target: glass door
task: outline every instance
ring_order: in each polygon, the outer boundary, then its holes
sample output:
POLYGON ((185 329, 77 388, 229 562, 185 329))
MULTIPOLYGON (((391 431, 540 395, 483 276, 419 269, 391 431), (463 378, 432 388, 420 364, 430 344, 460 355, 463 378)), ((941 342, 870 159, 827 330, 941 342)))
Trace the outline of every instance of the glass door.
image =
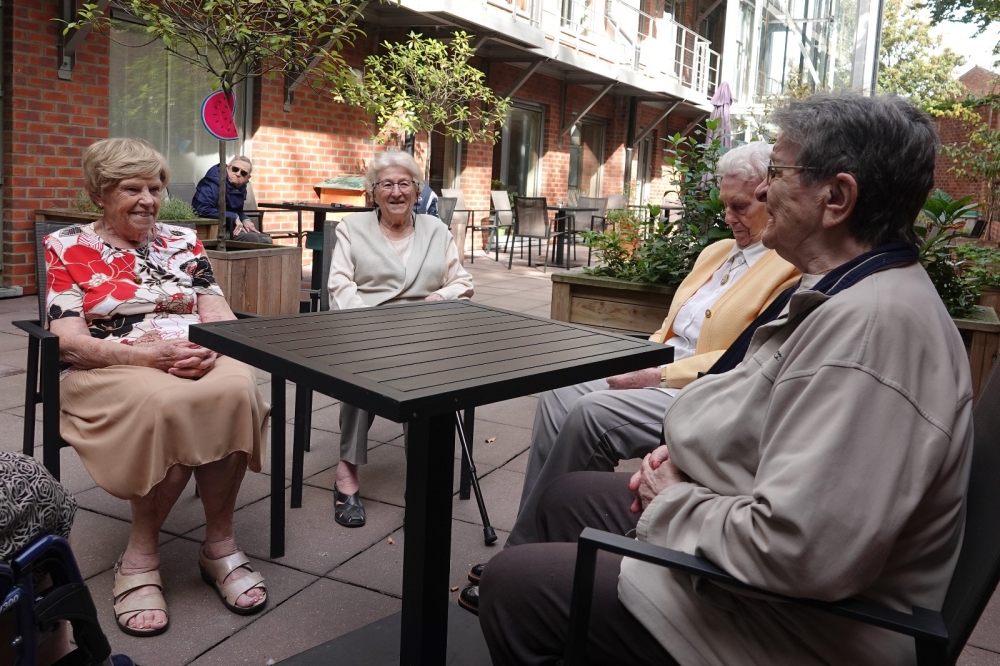
POLYGON ((567 198, 570 204, 576 205, 579 196, 600 197, 601 173, 604 155, 604 124, 590 122, 579 122, 572 128, 571 133, 569 174, 567 198))
POLYGON ((519 106, 511 106, 502 135, 502 150, 501 179, 506 188, 520 196, 535 196, 538 191, 538 182, 541 141, 542 115, 541 111, 519 106))

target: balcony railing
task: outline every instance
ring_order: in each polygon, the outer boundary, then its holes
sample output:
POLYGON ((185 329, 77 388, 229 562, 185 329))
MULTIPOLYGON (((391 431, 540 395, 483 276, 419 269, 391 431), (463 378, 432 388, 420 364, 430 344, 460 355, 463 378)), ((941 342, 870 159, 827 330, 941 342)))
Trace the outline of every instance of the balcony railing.
POLYGON ((669 79, 699 95, 712 96, 718 83, 720 55, 711 49, 709 41, 667 17, 656 18, 640 10, 637 0, 518 0, 485 0, 488 6, 510 13, 516 19, 541 28, 548 38, 563 46, 604 61, 628 68, 654 80, 669 79))

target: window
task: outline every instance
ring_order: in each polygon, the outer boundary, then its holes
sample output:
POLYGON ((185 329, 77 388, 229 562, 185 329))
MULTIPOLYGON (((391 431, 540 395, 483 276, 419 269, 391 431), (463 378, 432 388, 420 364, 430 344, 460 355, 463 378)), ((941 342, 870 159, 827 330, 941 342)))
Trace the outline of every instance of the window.
MULTIPOLYGON (((159 41, 149 43, 149 37, 141 26, 117 20, 113 25, 110 56, 109 91, 110 136, 141 138, 148 141, 168 159, 172 182, 198 182, 212 165, 218 164, 218 140, 205 130, 201 121, 201 107, 204 99, 213 89, 211 76, 199 68, 167 52, 159 41)), ((241 90, 237 89, 236 127, 242 126, 243 108, 241 90)), ((241 141, 227 142, 227 157, 239 155, 241 141)))

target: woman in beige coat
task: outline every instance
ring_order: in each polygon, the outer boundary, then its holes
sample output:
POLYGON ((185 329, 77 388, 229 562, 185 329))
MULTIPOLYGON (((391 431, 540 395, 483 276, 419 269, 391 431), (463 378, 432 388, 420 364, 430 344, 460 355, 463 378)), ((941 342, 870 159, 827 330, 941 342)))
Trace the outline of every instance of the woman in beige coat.
MULTIPOLYGON (((664 445, 649 454, 636 476, 580 473, 553 482, 540 503, 538 529, 547 542, 506 549, 489 562, 481 582, 480 619, 495 665, 552 663, 563 654, 576 548, 572 543, 584 526, 599 527, 709 559, 742 582, 785 595, 831 600, 858 596, 901 611, 916 606, 940 610, 961 547, 972 434, 972 388, 963 342, 917 258, 913 224, 932 185, 937 142, 932 120, 899 97, 870 98, 841 93, 795 101, 771 116, 780 129, 767 179, 755 192, 771 214, 762 242, 803 272, 801 285, 786 292, 742 334, 707 375, 679 392, 663 419, 664 445)), ((913 639, 848 620, 738 592, 662 568, 602 553, 599 558, 588 654, 596 664, 912 664, 915 660, 913 639)))

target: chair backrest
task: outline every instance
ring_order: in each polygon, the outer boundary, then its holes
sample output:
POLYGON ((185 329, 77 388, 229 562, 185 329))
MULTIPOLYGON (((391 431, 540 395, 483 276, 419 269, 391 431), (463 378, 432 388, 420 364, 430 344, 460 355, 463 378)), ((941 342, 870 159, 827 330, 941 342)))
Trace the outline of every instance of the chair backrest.
POLYGON ((461 190, 455 189, 442 189, 442 197, 452 198, 456 199, 457 203, 455 209, 458 210, 465 210, 465 202, 464 195, 461 190))
POLYGON ((599 217, 603 218, 606 214, 608 206, 608 198, 588 197, 582 196, 578 198, 577 206, 584 208, 595 208, 598 210, 590 214, 594 217, 599 217))
POLYGON ((511 211, 510 198, 505 190, 491 191, 492 208, 496 211, 497 220, 497 224, 502 225, 509 225, 513 223, 513 215, 511 211))
POLYGON ((325 219, 323 227, 323 241, 321 257, 321 278, 319 288, 319 293, 320 299, 319 307, 321 311, 325 311, 330 310, 330 299, 328 285, 332 262, 332 255, 336 242, 336 228, 340 221, 335 220, 325 219))
MULTIPOLYGON (((46 305, 47 291, 47 274, 45 257, 44 238, 48 235, 69 226, 79 225, 79 223, 42 221, 35 221, 35 260, 37 293, 39 320, 41 325, 45 327, 45 322, 47 309, 46 305)), ((163 223, 197 230, 194 222, 179 222, 167 221, 163 223)))
POLYGON ((996 490, 1000 481, 1000 447, 996 446, 1000 438, 1000 363, 995 363, 974 409, 974 441, 970 477, 966 500, 966 520, 963 544, 942 610, 949 637, 947 663, 954 663, 973 630, 1000 580, 1000 493, 996 490))
POLYGON ((450 197, 438 197, 438 211, 439 217, 450 229, 454 212, 457 206, 458 198, 450 197))
POLYGON ((196 189, 195 183, 189 182, 171 182, 167 188, 168 193, 171 198, 180 199, 191 206, 193 199, 196 189))
POLYGON ((539 197, 532 198, 524 197, 515 197, 514 204, 514 236, 546 237, 549 226, 548 212, 546 208, 546 199, 539 197))
POLYGON ((607 203, 607 209, 625 209, 627 201, 623 195, 609 195, 607 203))

